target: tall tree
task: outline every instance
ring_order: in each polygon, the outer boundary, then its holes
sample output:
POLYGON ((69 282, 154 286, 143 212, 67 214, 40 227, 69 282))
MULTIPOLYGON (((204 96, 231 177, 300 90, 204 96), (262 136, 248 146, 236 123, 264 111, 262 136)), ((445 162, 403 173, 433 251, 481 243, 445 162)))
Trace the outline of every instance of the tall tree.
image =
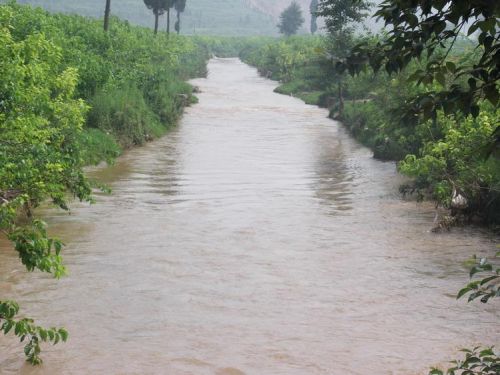
POLYGON ((169 0, 144 0, 144 2, 147 8, 152 10, 153 13, 155 17, 155 21, 154 32, 156 35, 158 31, 159 17, 159 16, 164 14, 166 10, 170 9, 169 8, 170 2, 169 0))
MULTIPOLYGON (((329 34, 330 40, 330 57, 333 62, 346 57, 353 45, 354 29, 354 25, 361 22, 368 15, 366 12, 370 7, 371 4, 365 0, 319 0, 317 15, 325 18, 325 24, 329 34)), ((344 107, 343 92, 343 76, 342 72, 337 72, 334 77, 337 82, 338 88, 338 112, 341 117, 344 107)))
POLYGON ((315 33, 317 30, 317 18, 318 4, 318 0, 311 0, 310 7, 311 21, 310 28, 311 34, 315 34, 315 33))
POLYGON ((294 1, 280 14, 280 21, 278 25, 279 30, 283 35, 289 36, 295 34, 305 21, 302 15, 302 12, 299 5, 294 1))
POLYGON ((179 35, 180 31, 180 15, 183 11, 184 12, 186 5, 186 0, 176 0, 175 3, 175 8, 177 12, 177 20, 175 25, 175 29, 179 35))
POLYGON ((174 7, 176 3, 177 0, 167 0, 167 34, 170 34, 170 9, 174 7))
POLYGON ((104 17, 104 31, 107 32, 109 28, 109 22, 111 6, 111 0, 106 0, 105 10, 104 17))

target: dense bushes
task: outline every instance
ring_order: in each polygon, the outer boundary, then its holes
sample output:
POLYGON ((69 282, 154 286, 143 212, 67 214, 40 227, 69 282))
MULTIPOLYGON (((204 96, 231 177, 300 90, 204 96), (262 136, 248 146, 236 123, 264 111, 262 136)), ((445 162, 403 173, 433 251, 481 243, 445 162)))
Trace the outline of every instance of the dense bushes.
MULTIPOLYGON (((446 117, 440 112, 437 122, 441 136, 435 140, 428 140, 417 154, 408 154, 400 164, 400 171, 414 178, 417 187, 429 188, 435 199, 447 206, 452 206, 452 197, 458 194, 463 195, 468 201, 467 212, 472 214, 477 213, 487 222, 500 223, 500 163, 498 159, 485 157, 485 146, 491 142, 492 133, 499 124, 500 110, 493 110, 490 105, 485 103, 478 117, 474 119, 470 116, 466 117, 446 117)), ((421 126, 429 129, 433 126, 431 120, 421 126)))
POLYGON ((278 80, 285 84, 294 85, 294 87, 282 88, 283 92, 292 93, 296 95, 302 92, 310 91, 313 89, 324 89, 323 82, 320 78, 321 71, 317 69, 320 55, 319 52, 324 45, 322 38, 318 37, 301 37, 295 36, 290 38, 280 39, 275 39, 247 48, 241 52, 240 56, 246 62, 257 67, 260 72, 273 79, 278 80))
MULTIPOLYGON (((79 16, 51 15, 42 10, 18 5, 14 2, 0 6, 0 227, 9 236, 20 233, 15 222, 16 215, 21 207, 30 217, 32 208, 48 198, 64 209, 68 191, 80 199, 90 199, 90 187, 83 175, 82 168, 85 164, 111 160, 119 154, 121 148, 139 144, 159 136, 178 119, 183 107, 191 102, 191 87, 183 81, 187 78, 203 71, 208 54, 206 49, 198 48, 191 40, 173 35, 154 37, 150 30, 131 26, 127 23, 115 19, 109 34, 102 31, 100 22, 79 16)), ((58 274, 62 273, 52 247, 53 242, 42 242, 39 249, 33 249, 23 242, 25 237, 17 236, 11 238, 20 252, 28 252, 23 262, 30 270, 37 268, 58 274)), ((31 231, 44 238, 38 224, 31 231)))
POLYGON ((78 76, 75 96, 86 101, 90 106, 85 128, 86 136, 79 138, 85 141, 84 148, 100 145, 97 149, 83 151, 84 162, 96 162, 101 159, 107 159, 116 153, 117 145, 123 148, 160 136, 168 127, 176 122, 183 106, 190 102, 191 88, 183 80, 203 72, 208 51, 198 47, 190 39, 171 35, 169 39, 164 35, 154 37, 149 29, 130 26, 127 22, 114 19, 109 33, 103 33, 101 22, 78 16, 52 15, 39 8, 35 9, 11 3, 2 7, 11 11, 12 37, 21 40, 30 35, 43 35, 60 49, 61 68, 70 67, 74 68, 78 76), (116 144, 112 146, 112 142, 102 142, 92 137, 101 137, 103 133, 113 138, 116 144), (89 131, 97 128, 103 132, 89 131), (104 145, 112 147, 108 150, 104 149, 104 145))
POLYGON ((141 91, 137 88, 133 86, 122 86, 99 92, 94 96, 90 102, 92 110, 90 111, 88 119, 88 126, 97 128, 107 134, 113 134, 122 147, 129 147, 133 145, 139 145, 162 134, 158 115, 156 115, 147 104, 141 91))
MULTIPOLYGON (((26 268, 31 271, 35 269, 52 273, 57 277, 65 273, 60 256, 61 242, 48 237, 43 222, 29 219, 23 226, 16 220, 21 211, 30 219, 34 208, 45 199, 49 199, 62 208, 66 208, 66 195, 68 191, 82 200, 90 200, 90 187, 82 173, 78 141, 88 108, 83 100, 74 98, 78 77, 76 69, 63 64, 59 47, 41 33, 28 33, 24 36, 16 35, 14 12, 10 7, 0 7, 0 230, 13 244, 26 268)), ((13 302, 0 300, 0 331, 6 334, 11 330, 25 342, 25 354, 31 363, 40 363, 40 342, 47 341, 54 343, 67 338, 67 331, 37 327, 31 319, 16 319, 20 308, 13 302)))

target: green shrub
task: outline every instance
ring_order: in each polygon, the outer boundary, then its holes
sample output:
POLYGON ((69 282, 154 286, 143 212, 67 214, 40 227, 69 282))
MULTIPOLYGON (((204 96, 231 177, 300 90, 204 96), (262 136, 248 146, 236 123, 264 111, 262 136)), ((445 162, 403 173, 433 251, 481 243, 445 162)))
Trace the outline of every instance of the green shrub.
MULTIPOLYGON (((414 178, 418 187, 430 190, 436 200, 445 206, 450 207, 452 197, 455 192, 463 195, 468 201, 468 213, 473 214, 480 214, 487 222, 500 222, 500 159, 493 157, 487 158, 482 151, 491 143, 491 136, 496 127, 500 112, 499 108, 495 110, 489 105, 483 105, 482 110, 477 118, 446 117, 440 113, 437 122, 443 136, 439 139, 427 141, 418 154, 411 154, 406 156, 399 166, 401 172, 414 178)), ((427 126, 431 126, 430 121, 427 126)))
POLYGON ((125 148, 135 145, 139 145, 162 134, 162 126, 158 117, 146 103, 140 90, 133 86, 128 86, 118 87, 97 93, 90 103, 92 108, 88 117, 88 126, 96 128, 107 134, 112 134, 117 139, 119 144, 125 148))
POLYGON ((96 165, 103 161, 110 163, 113 163, 114 159, 120 155, 122 151, 120 147, 116 142, 115 138, 99 129, 95 128, 86 128, 80 135, 78 142, 81 150, 81 158, 84 165, 96 165))

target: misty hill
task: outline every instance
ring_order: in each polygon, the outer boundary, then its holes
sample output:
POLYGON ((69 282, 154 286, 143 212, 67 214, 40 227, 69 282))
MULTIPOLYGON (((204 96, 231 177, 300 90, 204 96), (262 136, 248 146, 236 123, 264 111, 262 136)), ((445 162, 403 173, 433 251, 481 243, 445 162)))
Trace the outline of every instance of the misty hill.
MULTIPOLYGON (((181 33, 188 34, 228 35, 234 36, 239 35, 277 35, 276 18, 282 3, 286 7, 290 0, 274 0, 270 1, 258 0, 187 0, 186 9, 181 18, 181 33)), ((77 14, 102 18, 104 11, 104 0, 18 0, 19 3, 40 6, 52 12, 76 13, 77 14)), ((154 22, 153 14, 145 6, 142 0, 113 0, 112 5, 112 14, 121 18, 126 19, 135 24, 152 27, 154 22)), ((160 18, 160 25, 162 29, 166 29, 166 15, 160 18)), ((305 4, 309 0, 300 0, 305 4)), ((304 18, 310 18, 307 13, 304 18)))
MULTIPOLYGON (((187 0, 186 10, 181 17, 181 33, 186 34, 220 35, 235 36, 262 35, 278 35, 277 24, 280 14, 293 0, 187 0)), ((105 0, 18 0, 18 3, 40 6, 52 12, 72 13, 99 18, 103 17, 105 0)), ((142 0, 112 0, 112 14, 135 24, 150 27, 154 25, 154 18, 151 12, 145 6, 142 0)), ((305 22, 299 33, 307 33, 309 29, 310 16, 309 11, 310 0, 296 0, 302 9, 305 22)), ((368 19, 364 24, 373 31, 380 29, 380 25, 376 25, 373 19, 368 19)), ((166 30, 166 16, 161 16, 159 25, 162 30, 166 30)), ((322 27, 323 23, 320 19, 318 26, 322 27)), ((175 15, 172 15, 173 21, 171 27, 175 21, 175 15)), ((0 0, 1 4, 7 0, 0 0)), ((374 1, 379 4, 380 0, 374 1)))
MULTIPOLYGON (((276 20, 278 20, 281 13, 285 8, 289 6, 292 0, 247 0, 251 5, 251 7, 259 10, 264 13, 272 16, 276 20)), ((302 31, 309 30, 310 14, 310 4, 311 0, 294 0, 298 3, 302 10, 305 21, 302 31)), ((378 32, 381 28, 383 24, 376 22, 375 18, 369 17, 362 24, 372 32, 378 32)), ((373 9, 379 4, 381 3, 381 0, 372 0, 373 5, 373 9)), ((318 24, 320 28, 324 26, 324 24, 320 18, 318 24)), ((360 31, 361 27, 359 27, 360 31)))

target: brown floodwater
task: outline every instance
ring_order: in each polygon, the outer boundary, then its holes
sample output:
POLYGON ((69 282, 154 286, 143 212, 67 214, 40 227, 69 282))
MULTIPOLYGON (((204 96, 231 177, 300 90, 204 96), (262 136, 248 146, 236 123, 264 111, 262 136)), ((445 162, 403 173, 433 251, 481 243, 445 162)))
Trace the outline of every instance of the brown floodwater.
POLYGON ((368 150, 351 139, 339 123, 328 119, 326 110, 306 105, 298 99, 273 93, 276 83, 260 77, 254 69, 235 59, 215 59, 210 62, 208 78, 193 81, 201 88, 200 103, 188 109, 181 123, 164 138, 126 153, 114 166, 96 169, 89 174, 113 187, 113 195, 98 194, 96 205, 75 204, 71 215, 47 208, 40 213, 67 245, 63 254, 70 275, 58 281, 40 273, 26 273, 6 241, 0 242, 0 297, 19 301, 23 313, 48 326, 65 326, 70 332, 69 343, 44 347, 44 365, 35 369, 24 362, 21 345, 12 337, 0 336, 0 374, 119 374, 314 375, 425 374, 430 366, 454 359, 458 347, 500 343, 499 312, 494 303, 484 305, 455 300, 456 291, 468 280, 463 261, 473 254, 493 254, 497 238, 472 227, 438 235, 430 232, 434 217, 433 205, 401 200, 397 189, 401 180, 394 163, 375 161, 368 150))

